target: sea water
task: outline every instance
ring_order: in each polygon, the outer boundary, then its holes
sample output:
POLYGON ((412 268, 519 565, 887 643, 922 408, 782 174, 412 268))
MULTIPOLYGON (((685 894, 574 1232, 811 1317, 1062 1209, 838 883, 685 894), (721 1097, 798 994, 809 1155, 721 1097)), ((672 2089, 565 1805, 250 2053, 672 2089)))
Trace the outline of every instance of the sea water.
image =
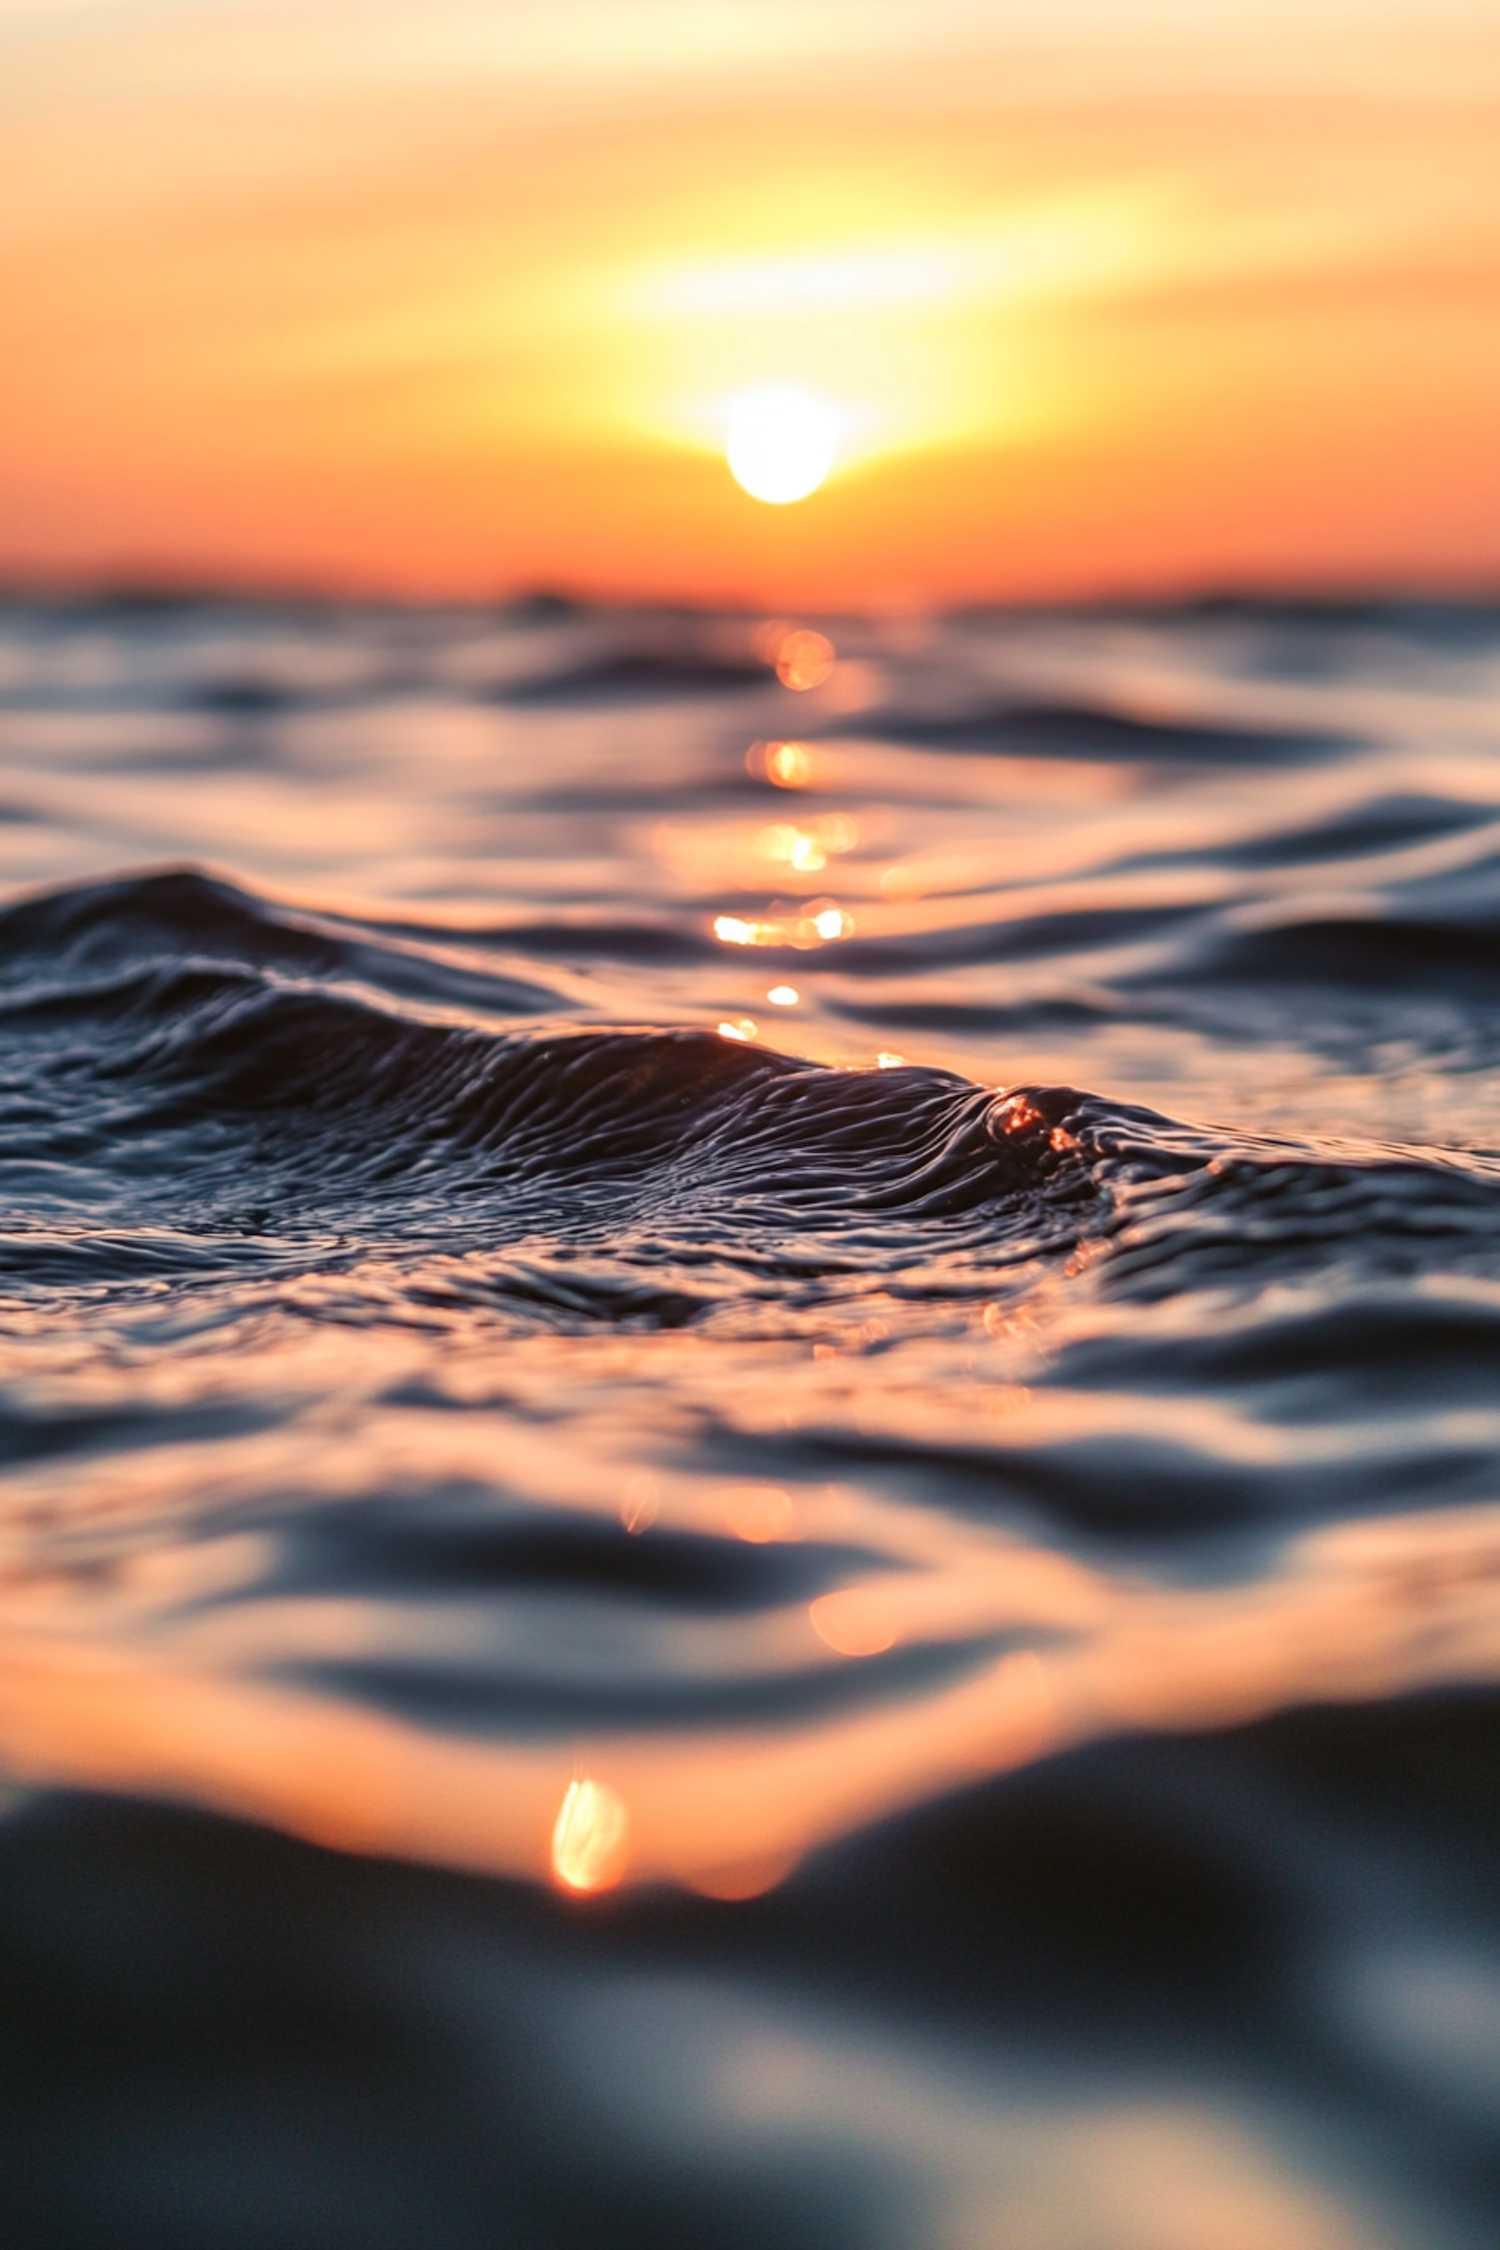
POLYGON ((17 2250, 751 2250, 1489 2250, 1500 2211, 1500 613, 1471 605, 1250 603, 806 621, 533 603, 452 610, 136 600, 13 602, 0 617, 0 2035, 0 2209, 17 2250))

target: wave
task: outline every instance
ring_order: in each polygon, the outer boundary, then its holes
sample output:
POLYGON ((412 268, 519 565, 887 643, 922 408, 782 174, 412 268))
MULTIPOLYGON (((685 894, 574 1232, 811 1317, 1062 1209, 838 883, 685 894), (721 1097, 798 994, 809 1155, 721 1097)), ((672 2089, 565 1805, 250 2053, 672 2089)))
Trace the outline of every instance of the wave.
POLYGON ((1293 1700, 1489 1675, 1471 1623, 1495 1570, 1488 1373, 1500 1327, 1500 1158, 1247 1134, 1054 1084, 993 1089, 930 1067, 838 1070, 695 1028, 587 1023, 438 932, 310 914, 190 870, 54 891, 0 915, 0 1328, 49 1375, 4 1396, 0 1461, 47 1496, 19 1548, 16 1629, 0 1673, 0 1739, 19 1773, 187 1795, 329 1840, 536 1875, 583 1737, 632 1819, 632 1874, 709 1887, 772 1883, 806 1849, 936 1792, 1119 1729, 1249 1716, 1293 1700))
POLYGON ((1179 762, 1224 765, 1298 764, 1337 756, 1350 746, 1347 736, 1289 727, 1259 728, 1139 716, 1099 703, 1016 700, 976 703, 957 710, 878 705, 843 723, 843 730, 921 750, 1098 761, 1179 762))
POLYGON ((371 2171, 362 2133, 300 2197, 250 2196, 245 2225, 279 2243, 314 2201, 326 2234, 1010 2239, 1043 2209, 1147 2240, 1184 2181, 1198 2236, 1494 2239, 1491 1892, 1500 1587, 1500 1132, 1494 1066, 1496 612, 1259 602, 1110 615, 825 622, 838 647, 832 678, 804 696, 745 663, 752 623, 558 604, 470 611, 241 606, 0 617, 11 879, 54 887, 0 905, 0 1839, 6 2036, 27 2046, 26 2236, 188 2236, 239 2219, 246 2181, 306 2180, 309 2120, 347 2112, 356 2046, 371 2104, 417 2122, 409 2224, 371 2171), (260 2097, 242 2102, 248 2022, 290 2151, 268 2169, 260 2097), (485 2174, 522 2056, 522 2127, 485 2174))
POLYGON ((1267 1141, 1191 1127, 1072 1088, 986 1089, 936 1068, 832 1069, 695 1029, 596 1027, 534 1019, 554 997, 543 988, 466 971, 511 1028, 412 1013, 414 947, 302 917, 190 872, 70 890, 13 906, 0 919, 0 1035, 9 1061, 0 1180, 12 1209, 0 1262, 7 1286, 54 1286, 60 1272, 214 1268, 206 1237, 231 1238, 234 1270, 283 1241, 321 1242, 331 1230, 383 1249, 533 1253, 530 1269, 510 1268, 509 1293, 564 1314, 592 1306, 608 1317, 691 1319, 725 1304, 923 1282, 929 1298, 972 1299, 1006 1268, 1039 1258, 1056 1267, 1085 1240, 1106 1260, 1096 1284, 1139 1299, 1227 1282, 1255 1290, 1336 1257, 1362 1273, 1409 1271, 1439 1244, 1465 1268, 1490 1270, 1500 1232, 1500 1169, 1487 1159, 1267 1141), (69 1206, 94 1216, 86 1233, 38 1225, 38 1202, 56 1219, 69 1206))
POLYGON ((735 694, 765 689, 770 675, 764 664, 681 651, 671 652, 626 648, 582 660, 554 670, 499 684, 489 691, 493 700, 524 707, 650 701, 665 697, 735 694))

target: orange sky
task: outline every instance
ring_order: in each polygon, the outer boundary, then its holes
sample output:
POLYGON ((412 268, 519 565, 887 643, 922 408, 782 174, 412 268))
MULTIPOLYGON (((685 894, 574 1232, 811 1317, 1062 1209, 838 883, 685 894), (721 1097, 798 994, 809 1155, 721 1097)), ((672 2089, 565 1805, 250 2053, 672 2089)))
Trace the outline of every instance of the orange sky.
POLYGON ((1500 9, 1486 0, 786 0, 0 0, 3 569, 52 579, 151 574, 478 594, 527 585, 813 606, 1271 581, 1497 583, 1500 557, 1500 9), (725 406, 745 388, 786 379, 813 389, 842 416, 842 454, 828 486, 792 508, 768 508, 737 491, 722 462, 725 406))

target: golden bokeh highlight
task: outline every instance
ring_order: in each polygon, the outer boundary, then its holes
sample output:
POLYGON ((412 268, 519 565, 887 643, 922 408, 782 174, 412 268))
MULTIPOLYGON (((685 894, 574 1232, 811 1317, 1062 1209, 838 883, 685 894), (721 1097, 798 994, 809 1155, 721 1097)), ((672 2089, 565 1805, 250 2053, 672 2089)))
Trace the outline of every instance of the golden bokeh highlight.
POLYGON ((845 855, 858 847, 860 836, 857 820, 846 814, 832 814, 805 826, 782 822, 771 824, 760 830, 755 847, 767 860, 783 863, 795 873, 819 873, 826 867, 830 857, 845 855))
POLYGON ((800 789, 809 786, 813 778, 814 763, 813 754, 808 745, 793 741, 766 741, 753 744, 746 755, 746 767, 753 777, 784 789, 800 789))
POLYGON ((813 901, 805 911, 789 917, 752 918, 725 913, 715 917, 711 926, 714 937, 724 945, 767 947, 787 946, 804 951, 846 939, 855 933, 854 917, 835 903, 813 901))
POLYGON ((551 1839, 551 1865, 556 1883, 566 1890, 587 1894, 614 1888, 623 1879, 628 1859, 629 1817, 623 1800, 607 1786, 593 1779, 583 1778, 570 1782, 558 1812, 551 1839))
POLYGON ((779 683, 795 692, 807 692, 823 686, 833 674, 836 662, 835 646, 825 634, 812 629, 805 628, 787 632, 777 648, 774 666, 779 683))

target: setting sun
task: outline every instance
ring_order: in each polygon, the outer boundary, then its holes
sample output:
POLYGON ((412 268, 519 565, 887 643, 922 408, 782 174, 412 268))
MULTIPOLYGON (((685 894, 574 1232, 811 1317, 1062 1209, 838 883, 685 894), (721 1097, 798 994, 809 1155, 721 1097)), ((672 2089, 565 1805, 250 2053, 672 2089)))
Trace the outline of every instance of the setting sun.
POLYGON ((778 384, 750 393, 736 401, 730 409, 726 450, 729 468, 737 484, 753 498, 776 506, 793 503, 809 496, 825 482, 833 463, 839 419, 832 407, 796 385, 778 384))
POLYGON ((27 186, 0 209, 7 409, 0 435, 0 564, 18 580, 209 579, 478 597, 545 586, 617 598, 738 603, 770 616, 1225 582, 1491 584, 1499 518, 1494 101, 1500 30, 1485 0, 1229 0, 1207 12, 1166 0, 983 8, 970 0, 609 4, 372 0, 368 36, 349 38, 350 1, 0 0, 7 117, 27 186))

